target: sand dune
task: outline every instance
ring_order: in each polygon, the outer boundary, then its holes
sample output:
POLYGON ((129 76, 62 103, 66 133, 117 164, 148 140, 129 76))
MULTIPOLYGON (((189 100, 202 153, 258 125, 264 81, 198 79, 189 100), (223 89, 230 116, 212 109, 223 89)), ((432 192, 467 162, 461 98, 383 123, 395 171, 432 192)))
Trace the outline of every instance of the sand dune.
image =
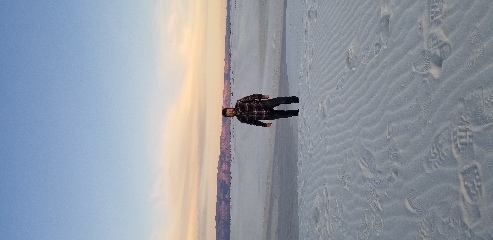
POLYGON ((398 239, 435 239, 455 237, 492 239, 493 231, 491 201, 492 179, 484 172, 493 166, 488 139, 492 139, 492 111, 489 107, 493 82, 492 60, 485 52, 491 45, 491 4, 487 1, 474 1, 468 2, 439 0, 419 1, 390 1, 308 1, 304 2, 288 1, 288 37, 288 51, 293 51, 288 59, 288 68, 296 68, 299 73, 296 80, 300 85, 300 95, 304 103, 302 118, 299 125, 299 147, 300 151, 298 184, 300 209, 300 239, 398 239))
MULTIPOLYGON (((284 9, 283 1, 234 2, 231 45, 232 53, 233 100, 252 93, 299 95, 300 116, 296 119, 297 125, 289 128, 297 130, 297 165, 288 169, 297 172, 296 184, 297 192, 284 195, 285 199, 296 194, 298 200, 289 202, 298 211, 299 239, 493 239, 493 150, 493 27, 493 2, 486 0, 433 0, 403 1, 389 0, 373 1, 349 0, 343 1, 287 1, 284 9), (289 88, 280 91, 286 78, 289 88), (285 23, 285 42, 281 37, 285 23), (279 67, 286 62, 285 71, 279 67)), ((282 162, 275 155, 278 134, 274 130, 245 126, 238 123, 234 125, 232 177, 232 239, 280 238, 280 230, 290 222, 277 217, 290 206, 279 207, 279 189, 289 189, 294 183, 279 181, 284 176, 277 170, 282 162)), ((287 146, 293 142, 285 140, 287 146)))

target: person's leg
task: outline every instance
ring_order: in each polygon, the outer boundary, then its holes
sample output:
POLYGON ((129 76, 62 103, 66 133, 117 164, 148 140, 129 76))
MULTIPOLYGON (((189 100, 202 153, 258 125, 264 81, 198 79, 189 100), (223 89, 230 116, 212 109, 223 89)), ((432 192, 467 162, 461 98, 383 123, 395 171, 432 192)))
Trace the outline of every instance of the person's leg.
POLYGON ((286 118, 294 116, 298 116, 298 114, 299 110, 273 110, 270 115, 270 120, 272 120, 282 118, 286 118))
POLYGON ((279 97, 266 100, 264 100, 262 101, 263 105, 267 107, 272 108, 279 106, 280 104, 284 104, 299 103, 299 101, 298 97, 294 96, 290 96, 292 97, 279 97))
POLYGON ((291 97, 288 97, 292 99, 292 103, 299 103, 299 98, 296 96, 289 96, 291 97))

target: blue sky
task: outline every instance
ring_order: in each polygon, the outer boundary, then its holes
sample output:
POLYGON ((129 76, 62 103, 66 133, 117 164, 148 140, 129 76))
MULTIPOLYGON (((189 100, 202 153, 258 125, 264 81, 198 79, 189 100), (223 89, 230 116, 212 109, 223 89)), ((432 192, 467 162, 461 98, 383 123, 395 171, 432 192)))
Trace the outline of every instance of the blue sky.
POLYGON ((4 239, 148 239, 153 230, 153 205, 151 197, 155 180, 153 176, 153 161, 159 137, 155 132, 158 127, 162 112, 159 91, 163 90, 156 82, 156 50, 155 1, 138 0, 100 1, 55 1, 19 1, 0 1, 0 111, 0 236, 4 239))

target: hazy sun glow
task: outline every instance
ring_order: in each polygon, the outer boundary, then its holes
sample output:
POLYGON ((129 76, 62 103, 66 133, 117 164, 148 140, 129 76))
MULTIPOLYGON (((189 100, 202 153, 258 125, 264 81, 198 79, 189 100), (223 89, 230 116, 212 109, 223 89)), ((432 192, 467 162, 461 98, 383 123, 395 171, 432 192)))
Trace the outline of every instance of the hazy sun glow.
POLYGON ((158 239, 215 239, 215 221, 216 179, 221 121, 221 115, 224 56, 224 45, 226 0, 217 1, 183 0, 159 0, 156 6, 156 22, 158 38, 158 68, 160 84, 164 88, 162 100, 167 101, 163 123, 162 151, 157 160, 158 179, 152 196, 155 201, 156 227, 153 238, 158 239))

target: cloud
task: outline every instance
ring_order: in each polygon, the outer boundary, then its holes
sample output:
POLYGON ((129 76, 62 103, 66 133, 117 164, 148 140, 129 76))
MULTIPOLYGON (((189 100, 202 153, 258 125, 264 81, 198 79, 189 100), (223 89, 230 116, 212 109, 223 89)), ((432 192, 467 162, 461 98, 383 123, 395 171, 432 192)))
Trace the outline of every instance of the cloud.
POLYGON ((166 153, 163 159, 164 186, 167 191, 165 195, 165 202, 169 204, 166 213, 170 221, 165 230, 170 237, 166 239, 197 239, 199 226, 198 219, 199 206, 200 164, 204 150, 204 125, 201 120, 205 115, 204 108, 198 99, 203 98, 203 94, 189 79, 187 84, 183 87, 182 92, 177 99, 177 101, 169 111, 165 124, 164 148, 166 153))
POLYGON ((156 7, 157 47, 158 79, 167 87, 176 91, 184 78, 187 77, 197 78, 198 70, 200 70, 200 65, 204 63, 205 58, 206 21, 205 2, 194 0, 158 0, 156 7))
POLYGON ((219 151, 219 140, 221 119, 220 114, 222 99, 222 86, 224 46, 225 12, 225 1, 175 0, 158 0, 156 7, 157 47, 157 69, 160 88, 164 100, 168 102, 163 120, 161 153, 156 158, 156 182, 152 197, 155 204, 155 230, 151 239, 215 239, 215 176, 219 151))

